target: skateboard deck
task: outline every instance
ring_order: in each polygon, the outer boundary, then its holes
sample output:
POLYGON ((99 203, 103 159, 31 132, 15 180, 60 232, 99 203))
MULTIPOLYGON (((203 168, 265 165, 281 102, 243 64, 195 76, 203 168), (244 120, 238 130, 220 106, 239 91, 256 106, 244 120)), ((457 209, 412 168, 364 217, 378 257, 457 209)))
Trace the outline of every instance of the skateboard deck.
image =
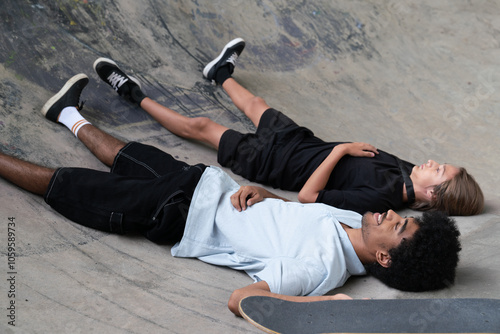
POLYGON ((473 298, 451 299, 396 299, 374 300, 333 300, 313 302, 291 302, 271 297, 257 296, 249 296, 240 301, 239 309, 242 316, 255 326, 267 333, 500 333, 500 299, 479 299, 473 298))

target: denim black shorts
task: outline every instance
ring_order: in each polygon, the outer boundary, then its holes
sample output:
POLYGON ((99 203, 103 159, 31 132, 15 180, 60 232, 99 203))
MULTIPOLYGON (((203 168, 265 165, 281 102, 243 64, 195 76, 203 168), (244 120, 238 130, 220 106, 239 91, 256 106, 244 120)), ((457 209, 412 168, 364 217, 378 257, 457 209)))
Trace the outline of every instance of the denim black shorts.
POLYGON ((148 145, 133 142, 126 145, 117 155, 110 172, 105 172, 81 168, 59 168, 53 176, 44 199, 49 205, 68 219, 85 226, 109 232, 121 234, 137 230, 156 243, 174 243, 182 238, 188 211, 194 191, 206 167, 202 164, 192 166, 177 160, 167 153, 148 145))

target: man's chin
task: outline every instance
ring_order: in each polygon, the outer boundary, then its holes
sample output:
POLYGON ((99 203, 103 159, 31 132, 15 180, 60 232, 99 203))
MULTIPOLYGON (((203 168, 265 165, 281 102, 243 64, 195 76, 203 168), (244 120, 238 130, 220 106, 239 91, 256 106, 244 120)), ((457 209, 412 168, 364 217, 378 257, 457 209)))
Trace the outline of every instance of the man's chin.
POLYGON ((369 211, 367 211, 364 215, 363 213, 362 220, 362 227, 366 226, 368 223, 370 218, 372 217, 373 213, 369 211))
POLYGON ((361 224, 361 234, 363 239, 366 239, 368 234, 369 234, 370 228, 369 229, 370 223, 370 218, 372 217, 373 213, 369 212, 365 212, 367 213, 363 214, 361 224))

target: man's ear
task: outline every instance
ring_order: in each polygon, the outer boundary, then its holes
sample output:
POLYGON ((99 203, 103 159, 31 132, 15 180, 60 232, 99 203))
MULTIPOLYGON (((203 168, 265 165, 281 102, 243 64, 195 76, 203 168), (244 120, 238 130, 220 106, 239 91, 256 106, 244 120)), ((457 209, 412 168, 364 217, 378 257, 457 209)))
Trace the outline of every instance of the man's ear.
POLYGON ((391 263, 391 258, 388 252, 384 251, 377 251, 376 255, 376 259, 379 264, 383 267, 386 268, 390 267, 391 263))
POLYGON ((425 195, 429 202, 433 200, 434 198, 434 190, 435 186, 430 186, 428 187, 427 187, 425 191, 425 195))

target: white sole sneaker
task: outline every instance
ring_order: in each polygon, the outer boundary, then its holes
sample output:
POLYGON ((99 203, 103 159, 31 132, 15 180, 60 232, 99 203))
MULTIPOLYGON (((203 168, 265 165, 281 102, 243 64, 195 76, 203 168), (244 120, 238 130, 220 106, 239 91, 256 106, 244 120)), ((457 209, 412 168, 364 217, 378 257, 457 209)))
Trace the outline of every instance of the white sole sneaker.
POLYGON ((215 75, 216 71, 221 64, 225 62, 229 58, 236 52, 237 56, 239 56, 243 50, 245 46, 245 41, 241 38, 236 38, 226 44, 219 56, 206 65, 203 70, 203 75, 206 79, 210 80, 214 80, 215 75))
POLYGON ((87 75, 81 73, 76 75, 69 79, 61 89, 45 103, 40 112, 48 119, 52 121, 57 122, 58 117, 61 111, 66 107, 71 106, 78 107, 80 98, 81 92, 88 83, 89 79, 87 75))
POLYGON ((140 82, 135 78, 134 77, 127 74, 122 70, 119 67, 114 61, 108 58, 103 57, 99 57, 101 58, 96 59, 93 65, 94 70, 102 80, 111 85, 106 76, 102 73, 100 73, 100 70, 99 65, 108 65, 114 67, 118 70, 126 77, 133 82, 139 86, 139 88, 142 88, 140 82))

